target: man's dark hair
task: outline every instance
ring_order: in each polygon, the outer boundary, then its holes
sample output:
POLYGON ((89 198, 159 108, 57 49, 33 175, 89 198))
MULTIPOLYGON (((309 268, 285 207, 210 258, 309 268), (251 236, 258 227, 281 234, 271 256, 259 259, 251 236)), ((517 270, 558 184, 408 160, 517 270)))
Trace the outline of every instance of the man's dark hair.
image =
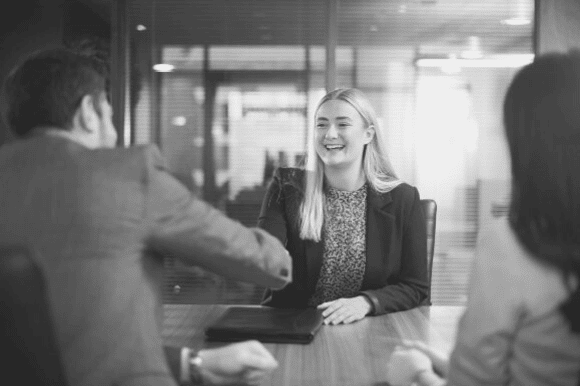
POLYGON ((95 65, 99 67, 100 72, 105 75, 107 97, 110 101, 110 66, 111 62, 110 53, 111 50, 109 40, 102 37, 88 34, 90 35, 82 35, 72 39, 67 39, 64 43, 64 47, 80 55, 89 57, 95 61, 95 65))
POLYGON ((6 81, 5 88, 7 102, 6 115, 6 120, 10 128, 15 135, 20 137, 24 136, 37 127, 42 126, 48 126, 66 130, 70 129, 74 115, 80 105, 82 98, 86 95, 91 95, 95 104, 95 108, 99 111, 98 103, 106 91, 107 70, 100 61, 87 55, 83 55, 68 49, 57 48, 39 52, 28 58, 11 73, 6 81))
MULTIPOLYGON (((580 278, 580 60, 580 53, 573 51, 567 54, 550 54, 537 57, 534 62, 520 70, 510 85, 504 101, 504 122, 512 163, 512 199, 510 209, 510 223, 518 238, 534 257, 562 270, 565 276, 580 278)), ((562 311, 569 320, 574 331, 580 332, 580 285, 562 306, 562 311)))

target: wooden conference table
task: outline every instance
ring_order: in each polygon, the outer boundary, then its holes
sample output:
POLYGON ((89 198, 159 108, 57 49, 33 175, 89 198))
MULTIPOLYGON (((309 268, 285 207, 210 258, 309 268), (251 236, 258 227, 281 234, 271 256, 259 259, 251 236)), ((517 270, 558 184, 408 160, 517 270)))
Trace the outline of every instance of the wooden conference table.
MULTIPOLYGON (((291 385, 302 386, 338 386, 343 385, 388 386, 386 365, 395 346, 404 339, 420 340, 444 352, 448 352, 452 350, 455 339, 456 326, 464 308, 459 306, 424 306, 412 310, 380 316, 368 317, 351 325, 322 326, 312 342, 306 345, 294 344, 264 344, 278 361, 280 365, 263 385, 287 386, 291 385)), ((215 347, 225 344, 205 342, 204 335, 205 327, 220 316, 226 309, 228 305, 184 305, 164 305, 163 337, 165 344, 180 346, 187 345, 191 347, 215 347)))

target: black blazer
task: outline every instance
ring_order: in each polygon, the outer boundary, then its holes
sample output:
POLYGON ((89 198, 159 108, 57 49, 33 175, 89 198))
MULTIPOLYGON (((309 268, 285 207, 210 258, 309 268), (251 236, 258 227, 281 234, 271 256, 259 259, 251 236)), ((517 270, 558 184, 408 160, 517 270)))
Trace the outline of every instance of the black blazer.
MULTIPOLYGON (((360 295, 366 295, 373 305, 372 314, 381 314, 409 309, 418 306, 428 296, 428 284, 426 250, 426 224, 417 189, 403 182, 388 193, 380 194, 369 188, 367 198, 366 266, 360 295)), ((275 173, 263 202, 257 226, 266 230, 279 239, 286 247, 293 259, 293 282, 280 290, 267 290, 262 304, 277 307, 306 307, 308 300, 314 292, 322 264, 323 243, 299 238, 299 208, 302 201, 305 175, 304 170, 292 168, 279 168, 275 173)))

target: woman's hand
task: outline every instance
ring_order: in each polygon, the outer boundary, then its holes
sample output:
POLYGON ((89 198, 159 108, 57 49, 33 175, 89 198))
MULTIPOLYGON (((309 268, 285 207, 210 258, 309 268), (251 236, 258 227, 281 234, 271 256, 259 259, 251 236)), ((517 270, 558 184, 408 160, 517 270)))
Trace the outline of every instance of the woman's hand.
POLYGON ((387 371, 389 384, 396 386, 409 386, 416 383, 419 379, 421 374, 432 372, 432 365, 429 357, 419 350, 411 348, 404 348, 397 346, 391 356, 387 365, 387 371))
POLYGON ((421 341, 404 340, 401 344, 402 348, 412 349, 416 349, 422 352, 429 357, 433 365, 435 372, 441 376, 446 378, 448 374, 449 360, 448 356, 432 348, 423 342, 421 341))
POLYGON ((334 325, 342 323, 345 324, 349 324, 364 318, 371 310, 371 305, 364 296, 358 296, 353 298, 342 298, 320 304, 317 308, 324 310, 322 314, 324 318, 324 324, 330 324, 334 325))

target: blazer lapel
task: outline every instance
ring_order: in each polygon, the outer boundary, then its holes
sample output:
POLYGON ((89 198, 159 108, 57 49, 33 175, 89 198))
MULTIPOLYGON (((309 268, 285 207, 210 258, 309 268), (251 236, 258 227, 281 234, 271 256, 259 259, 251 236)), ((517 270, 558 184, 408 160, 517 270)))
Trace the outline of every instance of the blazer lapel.
POLYGON ((315 288, 319 277, 322 264, 323 254, 323 241, 315 242, 311 240, 305 240, 305 252, 307 267, 307 283, 308 293, 314 293, 315 288))
POLYGON ((390 192, 381 194, 377 193, 369 187, 367 197, 367 213, 366 236, 366 264, 363 282, 363 287, 368 287, 369 281, 373 282, 373 276, 379 275, 383 265, 383 258, 389 248, 390 238, 386 236, 392 234, 394 221, 394 216, 390 213, 387 210, 392 201, 392 197, 390 192))
POLYGON ((378 212, 383 215, 387 214, 391 217, 391 213, 385 212, 386 207, 392 202, 392 197, 390 192, 386 193, 378 193, 373 190, 370 186, 368 186, 367 197, 367 212, 372 209, 378 212))

